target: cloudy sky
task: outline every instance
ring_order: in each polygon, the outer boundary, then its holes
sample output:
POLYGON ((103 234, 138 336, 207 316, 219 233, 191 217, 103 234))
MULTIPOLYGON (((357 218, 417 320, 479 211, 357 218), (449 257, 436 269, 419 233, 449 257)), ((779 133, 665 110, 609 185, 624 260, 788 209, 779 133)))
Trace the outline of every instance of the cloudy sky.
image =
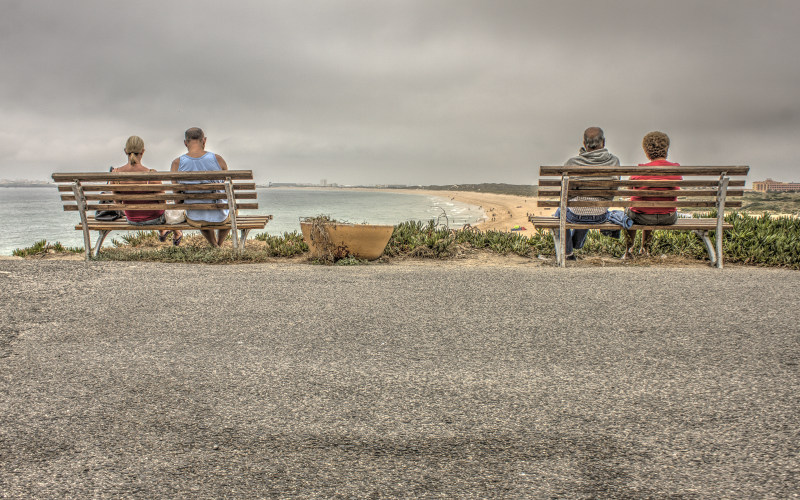
POLYGON ((98 171, 126 163, 122 150, 128 135, 140 135, 146 143, 145 165, 162 171, 183 151, 182 134, 190 126, 202 126, 208 137, 208 149, 224 156, 231 168, 254 170, 257 181, 426 184, 490 182, 535 183, 538 164, 559 164, 577 152, 586 126, 603 126, 609 147, 626 165, 646 161, 640 147, 641 137, 650 130, 665 130, 673 140, 669 158, 684 164, 751 164, 751 179, 800 180, 797 144, 800 140, 800 2, 795 0, 547 1, 521 0, 397 0, 119 1, 1 0, 0 35, 0 179, 47 179, 53 171, 98 171))

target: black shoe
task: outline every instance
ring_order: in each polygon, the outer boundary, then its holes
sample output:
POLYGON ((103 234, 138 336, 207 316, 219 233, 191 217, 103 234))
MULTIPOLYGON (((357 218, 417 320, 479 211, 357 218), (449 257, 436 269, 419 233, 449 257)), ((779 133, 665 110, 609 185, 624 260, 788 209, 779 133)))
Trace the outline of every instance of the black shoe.
POLYGON ((566 256, 566 260, 571 261, 577 261, 577 257, 573 254, 566 256))

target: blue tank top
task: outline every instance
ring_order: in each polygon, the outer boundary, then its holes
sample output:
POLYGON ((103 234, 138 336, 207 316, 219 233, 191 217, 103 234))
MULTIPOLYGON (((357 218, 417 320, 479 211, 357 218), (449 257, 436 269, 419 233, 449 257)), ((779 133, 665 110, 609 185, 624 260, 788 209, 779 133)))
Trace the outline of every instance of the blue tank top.
MULTIPOLYGON (((204 155, 198 158, 191 157, 186 154, 182 155, 179 160, 179 171, 186 172, 217 171, 222 170, 218 162, 214 153, 207 151, 204 155)), ((228 209, 208 210, 192 210, 186 209, 186 216, 190 219, 197 221, 203 221, 215 223, 223 222, 228 216, 228 209)), ((219 203, 224 200, 185 200, 185 204, 198 203, 219 203)), ((211 181, 179 181, 182 183, 189 184, 207 183, 211 181)))

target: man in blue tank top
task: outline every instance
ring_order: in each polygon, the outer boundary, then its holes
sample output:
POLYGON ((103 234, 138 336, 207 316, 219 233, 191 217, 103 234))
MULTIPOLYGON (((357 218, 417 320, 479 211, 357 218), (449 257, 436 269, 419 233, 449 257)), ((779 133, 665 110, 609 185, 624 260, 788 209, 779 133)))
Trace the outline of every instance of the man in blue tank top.
MULTIPOLYGON (((206 138, 202 129, 195 127, 186 130, 184 143, 187 148, 187 153, 174 160, 171 166, 171 171, 176 172, 181 171, 190 172, 228 170, 227 164, 221 156, 205 151, 206 138)), ((198 228, 210 244, 214 247, 218 247, 222 244, 229 233, 230 229, 206 229, 229 221, 229 209, 193 210, 186 207, 186 215, 187 223, 198 228)), ((185 204, 189 205, 193 203, 214 203, 220 200, 184 200, 185 204)), ((195 184, 201 183, 205 181, 185 181, 186 184, 195 184)))

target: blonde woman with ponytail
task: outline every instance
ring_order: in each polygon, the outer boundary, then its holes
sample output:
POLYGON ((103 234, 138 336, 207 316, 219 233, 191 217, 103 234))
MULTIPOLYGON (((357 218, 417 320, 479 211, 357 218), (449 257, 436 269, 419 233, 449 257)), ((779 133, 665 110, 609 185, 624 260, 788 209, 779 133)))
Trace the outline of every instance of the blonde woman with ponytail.
MULTIPOLYGON (((126 165, 113 169, 112 172, 155 172, 155 170, 145 167, 142 163, 142 157, 145 151, 143 140, 137 136, 130 136, 126 142, 124 152, 128 158, 128 162, 126 165)), ((125 210, 124 213, 130 225, 162 225, 166 223, 164 215, 164 210, 125 210)), ((178 230, 174 230, 173 245, 178 246, 182 238, 182 232, 178 230)), ((171 231, 163 230, 159 230, 159 237, 160 241, 165 241, 167 236, 171 231)), ((138 204, 145 204, 148 202, 139 200, 141 201, 122 201, 123 204, 127 203, 138 204)), ((115 183, 126 183, 131 184, 142 183, 139 181, 119 181, 115 183)), ((155 184, 161 184, 161 181, 146 181, 146 183, 155 184)), ((134 194, 147 194, 143 192, 131 193, 134 194)))

